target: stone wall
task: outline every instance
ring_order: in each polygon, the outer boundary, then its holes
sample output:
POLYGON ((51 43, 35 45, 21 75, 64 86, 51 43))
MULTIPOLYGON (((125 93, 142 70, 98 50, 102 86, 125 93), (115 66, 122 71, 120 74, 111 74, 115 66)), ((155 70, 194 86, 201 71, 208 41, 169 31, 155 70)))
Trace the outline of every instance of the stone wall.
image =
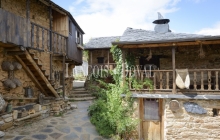
MULTIPOLYGON (((12 97, 24 97, 25 91, 25 89, 24 88, 29 86, 32 87, 32 88, 34 92, 34 97, 38 97, 39 91, 37 87, 36 89, 36 86, 32 81, 24 70, 23 68, 19 70, 14 71, 14 77, 19 79, 21 81, 22 85, 22 86, 14 88, 15 89, 8 89, 3 86, 3 82, 7 79, 8 79, 8 72, 2 70, 2 67, 0 67, 0 85, 0 90, 2 95, 6 95, 12 97)), ((17 61, 16 59, 11 56, 5 56, 3 52, 3 49, 4 48, 0 47, 0 64, 1 66, 3 61, 8 61, 12 62, 17 61)), ((12 103, 14 105, 16 105, 18 101, 19 100, 13 100, 12 103)), ((28 102, 27 100, 26 102, 28 102)))
POLYGON ((3 9, 7 11, 11 11, 10 12, 15 14, 24 18, 26 18, 26 0, 1 0, 2 8, 3 9))
MULTIPOLYGON (((30 18, 31 22, 33 22, 42 26, 46 28, 49 28, 49 13, 48 6, 44 5, 44 4, 37 0, 31 0, 30 3, 30 18)), ((26 0, 2 0, 2 8, 15 14, 24 18, 26 18, 26 0)))
MULTIPOLYGON (((89 50, 89 58, 88 63, 89 65, 93 65, 98 64, 97 56, 98 57, 104 57, 104 63, 107 64, 108 62, 108 51, 110 50, 99 49, 101 50, 89 50), (92 62, 91 59, 91 52, 92 54, 92 62)), ((114 63, 113 60, 112 54, 109 52, 109 63, 114 63)))
POLYGON ((167 99, 165 105, 165 139, 169 140, 172 139, 178 140, 187 139, 219 139, 220 137, 220 132, 219 128, 220 124, 220 116, 213 117, 213 111, 212 113, 213 108, 219 108, 220 110, 220 101, 216 100, 178 100, 182 108, 175 112, 174 112, 169 109, 169 99, 167 99), (196 103, 202 107, 207 110, 207 114, 202 115, 190 113, 187 113, 184 107, 183 108, 183 103, 187 102, 189 102, 187 101, 196 103))

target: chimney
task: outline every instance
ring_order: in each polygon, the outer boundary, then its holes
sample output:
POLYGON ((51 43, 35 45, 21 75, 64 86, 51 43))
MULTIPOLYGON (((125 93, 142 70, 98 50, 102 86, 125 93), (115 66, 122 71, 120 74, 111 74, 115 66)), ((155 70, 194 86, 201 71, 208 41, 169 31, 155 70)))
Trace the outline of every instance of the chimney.
POLYGON ((164 33, 171 32, 171 30, 169 28, 169 24, 167 24, 171 21, 168 19, 164 19, 162 15, 158 12, 158 20, 156 20, 152 23, 156 24, 154 30, 156 31, 154 32, 160 33, 164 33))

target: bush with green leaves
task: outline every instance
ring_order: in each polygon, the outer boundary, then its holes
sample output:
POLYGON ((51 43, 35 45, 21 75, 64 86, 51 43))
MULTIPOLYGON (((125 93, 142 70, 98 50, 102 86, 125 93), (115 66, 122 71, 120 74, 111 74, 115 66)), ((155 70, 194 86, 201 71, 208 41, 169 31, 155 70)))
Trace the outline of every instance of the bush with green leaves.
POLYGON ((122 53, 120 49, 115 46, 114 45, 111 49, 112 54, 114 59, 117 64, 117 66, 114 71, 115 72, 111 72, 112 78, 113 76, 114 82, 112 83, 105 83, 107 82, 101 80, 97 80, 100 86, 96 86, 95 89, 98 95, 98 99, 89 107, 89 114, 91 117, 91 122, 95 125, 97 130, 99 134, 105 137, 113 137, 116 139, 123 138, 127 138, 131 137, 131 136, 136 129, 138 123, 137 119, 132 118, 132 115, 134 111, 133 104, 133 98, 131 98, 131 93, 128 87, 128 85, 123 85, 122 87, 122 79, 121 75, 122 71, 122 53), (125 97, 120 96, 124 93, 125 97))

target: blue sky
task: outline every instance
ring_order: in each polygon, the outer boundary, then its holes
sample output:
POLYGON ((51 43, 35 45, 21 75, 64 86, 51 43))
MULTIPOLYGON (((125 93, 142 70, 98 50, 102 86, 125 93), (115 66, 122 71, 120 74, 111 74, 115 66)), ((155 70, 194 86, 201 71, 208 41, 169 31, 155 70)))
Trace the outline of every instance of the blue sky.
POLYGON ((151 23, 157 18, 157 12, 160 12, 164 18, 170 18, 170 29, 174 32, 190 33, 205 34, 216 35, 220 35, 220 0, 51 0, 62 7, 71 13, 77 22, 86 34, 84 36, 85 43, 91 38, 105 36, 118 36, 122 35, 124 30, 128 27, 136 28, 138 29, 153 30, 155 25, 151 23))

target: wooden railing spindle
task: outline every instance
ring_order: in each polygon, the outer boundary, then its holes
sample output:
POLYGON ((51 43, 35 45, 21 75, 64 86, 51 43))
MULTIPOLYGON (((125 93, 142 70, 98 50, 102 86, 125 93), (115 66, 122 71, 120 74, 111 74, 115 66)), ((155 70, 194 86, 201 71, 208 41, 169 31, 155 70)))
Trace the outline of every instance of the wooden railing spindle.
POLYGON ((162 72, 158 73, 160 74, 160 89, 163 89, 163 81, 162 77, 162 75, 163 77, 162 72))
POLYGON ((36 39, 37 49, 39 49, 39 26, 37 26, 37 28, 36 39))
POLYGON ((208 71, 208 90, 211 90, 211 71, 208 71))
POLYGON ((154 72, 154 80, 153 85, 154 83, 153 87, 154 85, 154 89, 156 89, 156 72, 154 72))
POLYGON ((166 72, 166 89, 169 89, 169 72, 166 72))
POLYGON ((204 73, 205 72, 201 71, 201 90, 204 90, 204 73))
POLYGON ((197 90, 197 74, 198 73, 194 72, 194 81, 193 79, 194 83, 194 89, 197 90))
POLYGON ((218 79, 218 72, 217 70, 215 74, 216 78, 216 81, 215 90, 219 90, 218 79))

